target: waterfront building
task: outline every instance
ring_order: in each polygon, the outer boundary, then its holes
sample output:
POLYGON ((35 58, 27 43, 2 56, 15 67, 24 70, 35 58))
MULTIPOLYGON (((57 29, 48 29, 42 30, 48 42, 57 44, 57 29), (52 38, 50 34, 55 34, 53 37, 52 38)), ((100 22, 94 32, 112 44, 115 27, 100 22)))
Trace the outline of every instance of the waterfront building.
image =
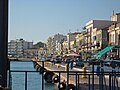
POLYGON ((52 50, 52 46, 53 38, 51 37, 50 36, 47 40, 47 53, 48 55, 52 53, 50 52, 54 52, 52 50))
POLYGON ((82 46, 84 46, 86 42, 85 38, 86 40, 85 35, 86 31, 84 31, 80 32, 79 34, 77 34, 75 38, 76 38, 76 51, 79 52, 83 49, 82 46))
POLYGON ((116 48, 110 51, 112 52, 111 58, 112 57, 120 58, 120 47, 119 49, 120 45, 120 23, 116 24, 116 23, 112 25, 111 25, 108 30, 109 34, 109 45, 114 45, 119 47, 117 48, 116 48))
POLYGON ((19 58, 20 57, 24 57, 24 50, 27 49, 34 47, 33 46, 33 42, 29 42, 22 39, 18 39, 14 40, 10 40, 10 42, 8 42, 8 54, 9 56, 19 58))
POLYGON ((40 48, 36 49, 30 48, 32 49, 28 49, 24 50, 24 57, 27 58, 32 58, 41 59, 43 57, 44 57, 44 59, 47 54, 47 49, 45 48, 40 48))
POLYGON ((63 54, 67 54, 68 52, 68 46, 67 48, 68 44, 67 39, 65 42, 64 40, 62 44, 63 48, 62 46, 63 52, 63 54))
POLYGON ((87 44, 86 48, 87 46, 87 51, 91 51, 90 52, 94 51, 95 47, 95 46, 100 46, 95 49, 99 50, 103 49, 106 45, 108 45, 107 41, 108 39, 108 30, 107 29, 109 26, 114 24, 120 22, 120 14, 116 14, 118 13, 114 14, 111 16, 111 20, 91 20, 87 23, 86 24, 85 28, 87 33, 87 44), (92 47, 93 45, 94 47, 92 47))
POLYGON ((50 54, 60 55, 61 54, 63 49, 62 50, 62 45, 63 41, 64 41, 68 38, 66 36, 58 33, 58 34, 53 35, 50 39, 49 37, 47 41, 47 46, 50 54), (51 48, 51 49, 48 48, 52 47, 51 48))
POLYGON ((67 44, 68 49, 67 47, 68 50, 68 53, 71 53, 69 52, 74 51, 74 47, 76 42, 76 38, 75 38, 78 33, 74 32, 76 33, 68 33, 67 36, 67 40, 68 46, 67 44))
POLYGON ((29 49, 25 49, 24 52, 24 57, 27 58, 38 58, 38 49, 34 49, 33 48, 29 49))

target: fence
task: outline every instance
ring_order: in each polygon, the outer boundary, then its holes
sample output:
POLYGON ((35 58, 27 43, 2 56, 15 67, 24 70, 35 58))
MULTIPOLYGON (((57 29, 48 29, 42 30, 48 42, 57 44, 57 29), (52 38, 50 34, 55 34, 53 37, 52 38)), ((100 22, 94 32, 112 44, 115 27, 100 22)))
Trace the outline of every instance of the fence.
MULTIPOLYGON (((25 90, 27 90, 28 86, 27 88, 27 76, 28 72, 40 72, 38 73, 42 74, 42 90, 44 90, 44 82, 52 83, 55 82, 53 83, 58 83, 58 90, 86 90, 84 89, 89 90, 118 90, 120 89, 120 85, 119 80, 120 72, 116 72, 114 69, 110 72, 105 72, 103 66, 102 68, 103 62, 99 68, 96 69, 99 69, 95 71, 94 68, 94 62, 92 65, 92 71, 86 72, 86 70, 81 71, 77 71, 69 70, 69 66, 67 66, 67 70, 66 71, 64 70, 52 70, 51 68, 51 71, 46 69, 45 67, 45 63, 47 62, 41 61, 33 61, 33 64, 36 69, 36 71, 29 71, 21 70, 23 71, 11 70, 9 72, 9 87, 13 86, 12 85, 11 78, 12 80, 11 73, 12 72, 24 72, 25 74, 25 90), (62 81, 60 81, 64 79, 66 79, 66 83, 65 83, 62 81), (50 74, 46 74, 47 75, 49 76, 46 76, 45 77, 45 73, 49 73, 50 74), (55 74, 51 74, 52 72, 55 74), (53 78, 54 76, 54 80, 53 78), (38 63, 39 62, 41 63, 38 63)), ((25 61, 23 62, 27 62, 29 61, 25 61)))

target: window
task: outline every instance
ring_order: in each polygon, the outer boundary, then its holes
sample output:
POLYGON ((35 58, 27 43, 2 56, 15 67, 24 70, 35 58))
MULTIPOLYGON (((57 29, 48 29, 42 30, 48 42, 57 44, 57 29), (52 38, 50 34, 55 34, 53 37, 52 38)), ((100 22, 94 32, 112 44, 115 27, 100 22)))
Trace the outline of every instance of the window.
POLYGON ((114 43, 114 34, 112 34, 111 37, 111 42, 114 43))
POLYGON ((120 44, 120 35, 119 33, 117 37, 119 39, 117 40, 118 42, 116 43, 120 44))
POLYGON ((96 39, 96 36, 93 36, 93 41, 97 40, 96 39))

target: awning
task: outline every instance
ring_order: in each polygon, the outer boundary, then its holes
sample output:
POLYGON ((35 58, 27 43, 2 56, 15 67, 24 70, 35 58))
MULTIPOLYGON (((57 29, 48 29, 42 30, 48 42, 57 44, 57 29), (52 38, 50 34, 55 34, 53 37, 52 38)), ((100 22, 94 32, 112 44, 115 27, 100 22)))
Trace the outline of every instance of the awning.
POLYGON ((94 55, 92 56, 97 57, 99 58, 100 57, 115 47, 116 46, 111 45, 113 46, 109 46, 100 51, 94 55))

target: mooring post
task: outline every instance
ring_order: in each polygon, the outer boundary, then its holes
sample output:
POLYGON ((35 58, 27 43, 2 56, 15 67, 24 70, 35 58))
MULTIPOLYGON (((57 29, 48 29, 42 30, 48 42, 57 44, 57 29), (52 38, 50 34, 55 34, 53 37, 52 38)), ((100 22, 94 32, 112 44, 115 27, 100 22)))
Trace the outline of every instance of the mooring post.
POLYGON ((7 56, 8 43, 8 0, 0 0, 0 76, 1 74, 0 81, 0 85, 3 87, 7 87, 7 63, 8 59, 7 61, 8 57, 7 59, 8 55, 7 56))

